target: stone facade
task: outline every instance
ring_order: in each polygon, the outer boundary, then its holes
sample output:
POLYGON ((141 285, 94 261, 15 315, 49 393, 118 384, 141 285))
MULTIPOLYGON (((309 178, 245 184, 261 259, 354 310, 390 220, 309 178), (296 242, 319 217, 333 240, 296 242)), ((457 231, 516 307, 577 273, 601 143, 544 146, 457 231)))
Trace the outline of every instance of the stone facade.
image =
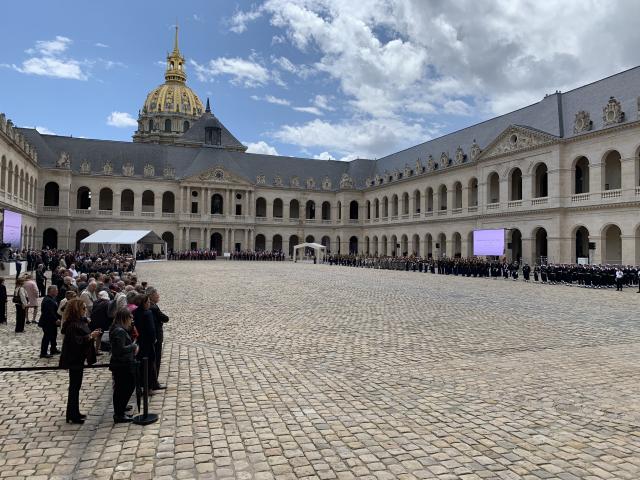
MULTIPOLYGON (((390 255, 415 254, 422 256, 472 256, 474 229, 508 228, 506 256, 531 263, 541 260, 570 263, 584 257, 595 263, 640 263, 640 122, 637 111, 640 104, 640 67, 569 92, 547 96, 539 103, 377 160, 328 161, 250 154, 207 108, 186 133, 175 132, 161 140, 135 138, 136 142, 111 142, 43 135, 32 129, 18 129, 0 115, 0 207, 20 212, 24 217, 24 247, 77 248, 81 239, 99 229, 148 228, 158 232, 173 249, 214 248, 223 253, 236 249, 281 249, 290 253, 294 245, 307 240, 325 244, 331 252, 390 255)), ((174 52, 168 58, 167 81, 186 85, 176 41, 174 52)))

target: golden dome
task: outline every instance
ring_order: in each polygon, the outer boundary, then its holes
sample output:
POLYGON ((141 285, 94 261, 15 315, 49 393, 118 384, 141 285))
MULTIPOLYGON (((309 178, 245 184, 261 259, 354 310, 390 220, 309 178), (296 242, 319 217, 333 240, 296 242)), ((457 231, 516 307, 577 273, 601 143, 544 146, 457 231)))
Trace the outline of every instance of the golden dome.
POLYGON ((184 70, 184 57, 182 56, 178 46, 178 26, 176 25, 173 51, 167 55, 167 65, 165 73, 165 83, 159 86, 149 93, 144 104, 142 114, 169 113, 176 113, 200 117, 203 112, 203 107, 202 103, 195 93, 185 84, 187 76, 184 70))
POLYGON ((185 83, 170 81, 159 86, 149 93, 145 101, 143 109, 143 114, 167 113, 177 113, 197 117, 201 116, 204 110, 201 100, 198 97, 185 83))

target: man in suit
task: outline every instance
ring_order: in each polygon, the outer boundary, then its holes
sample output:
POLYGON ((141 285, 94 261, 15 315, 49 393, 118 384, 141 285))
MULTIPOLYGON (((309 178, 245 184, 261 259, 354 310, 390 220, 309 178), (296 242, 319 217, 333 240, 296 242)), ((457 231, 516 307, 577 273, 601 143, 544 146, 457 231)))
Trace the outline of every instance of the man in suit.
POLYGON ((58 305, 56 298, 58 294, 58 289, 56 285, 50 285, 47 290, 47 294, 44 298, 41 305, 41 315, 38 324, 43 329, 43 336, 41 344, 40 358, 51 358, 52 355, 60 353, 56 343, 58 326, 61 318, 57 313, 58 305), (46 353, 50 344, 51 346, 50 354, 46 353))
MULTIPOLYGON (((150 309, 153 315, 156 334, 155 357, 156 374, 159 374, 161 362, 163 341, 163 324, 169 322, 169 317, 159 309, 158 304, 160 296, 156 288, 150 286, 145 290, 148 296, 151 304, 150 309)), ((152 390, 156 390, 165 388, 164 386, 160 385, 156 376, 152 384, 152 390)))

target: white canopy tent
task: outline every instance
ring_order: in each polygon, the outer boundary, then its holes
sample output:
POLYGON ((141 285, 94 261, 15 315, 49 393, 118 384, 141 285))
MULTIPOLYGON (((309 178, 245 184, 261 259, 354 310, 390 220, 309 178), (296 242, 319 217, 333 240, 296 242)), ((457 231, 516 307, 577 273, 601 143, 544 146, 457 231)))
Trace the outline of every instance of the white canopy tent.
POLYGON ((314 250, 316 259, 318 263, 323 260, 326 253, 326 246, 320 244, 314 243, 302 243, 293 247, 293 258, 294 262, 297 261, 298 253, 301 249, 304 255, 305 248, 310 248, 314 250))
POLYGON ((103 246, 103 250, 107 250, 106 246, 129 245, 135 258, 137 251, 137 244, 155 244, 164 245, 165 256, 167 252, 167 242, 151 230, 99 230, 79 242, 84 245, 98 244, 103 246))

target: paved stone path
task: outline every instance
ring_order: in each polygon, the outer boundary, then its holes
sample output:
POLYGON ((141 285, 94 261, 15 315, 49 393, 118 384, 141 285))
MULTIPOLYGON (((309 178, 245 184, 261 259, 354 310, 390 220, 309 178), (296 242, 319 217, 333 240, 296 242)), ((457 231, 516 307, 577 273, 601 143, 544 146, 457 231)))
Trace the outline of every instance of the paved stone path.
MULTIPOLYGON (((146 427, 112 424, 109 370, 86 370, 80 409, 90 414, 83 426, 64 424, 67 373, 0 373, 0 478, 271 479, 546 479, 639 479, 640 471, 640 294, 602 291, 412 273, 284 263, 216 262, 149 263, 139 267, 140 276, 160 288, 162 308, 171 316, 161 375, 169 389, 151 398, 151 411, 161 413, 160 422, 146 427)), ((20 336, 13 334, 14 318, 11 313, 9 327, 0 327, 1 366, 55 364, 55 360, 36 359, 41 332, 32 325, 20 336)))

